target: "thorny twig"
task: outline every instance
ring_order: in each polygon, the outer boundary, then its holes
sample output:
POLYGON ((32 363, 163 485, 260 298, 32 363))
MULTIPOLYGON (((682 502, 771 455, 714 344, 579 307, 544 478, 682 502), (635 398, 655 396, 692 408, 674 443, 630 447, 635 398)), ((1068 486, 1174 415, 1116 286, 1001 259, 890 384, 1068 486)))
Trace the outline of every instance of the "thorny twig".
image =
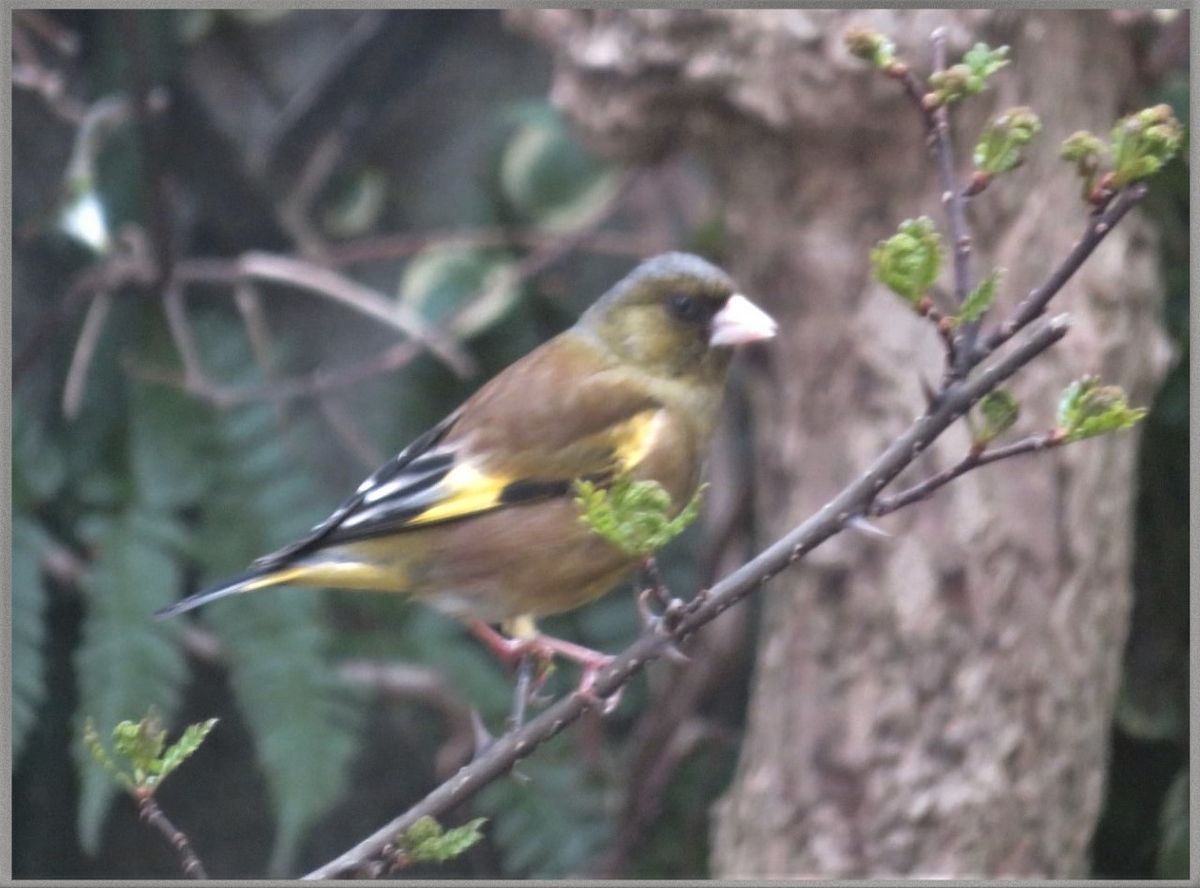
POLYGON ((158 830, 175 849, 180 859, 181 868, 186 876, 197 879, 207 879, 208 875, 192 848, 188 837, 169 820, 157 804, 151 792, 143 790, 137 793, 136 798, 140 818, 158 830))
POLYGON ((979 363, 1010 339, 1019 331, 1044 313, 1050 301, 1079 268, 1099 244, 1132 207, 1145 197, 1149 187, 1145 182, 1138 182, 1119 192, 1103 211, 1090 217, 1083 235, 1067 256, 1041 285, 1032 290, 1007 319, 984 338, 971 355, 971 365, 979 363))
MULTIPOLYGON (((648 629, 596 677, 591 690, 597 700, 611 696, 650 660, 659 658, 672 641, 686 638, 824 541, 840 532, 850 520, 865 513, 879 492, 954 422, 963 416, 976 401, 1066 335, 1070 324, 1064 315, 1037 328, 1005 356, 969 380, 951 381, 944 389, 936 407, 930 409, 888 447, 863 474, 813 516, 711 588, 702 591, 682 608, 681 617, 663 633, 655 628, 648 629)), ((577 692, 561 699, 532 721, 496 740, 485 752, 407 811, 334 860, 304 876, 305 880, 334 878, 375 857, 393 837, 409 828, 420 816, 442 814, 478 792, 576 719, 592 704, 577 692)))
POLYGON ((1062 434, 1052 431, 1030 436, 1005 446, 979 451, 972 450, 957 464, 924 480, 901 492, 877 499, 868 512, 873 517, 883 516, 928 497, 937 490, 969 471, 984 465, 1024 454, 1030 454, 1061 445, 1067 441, 1062 434))

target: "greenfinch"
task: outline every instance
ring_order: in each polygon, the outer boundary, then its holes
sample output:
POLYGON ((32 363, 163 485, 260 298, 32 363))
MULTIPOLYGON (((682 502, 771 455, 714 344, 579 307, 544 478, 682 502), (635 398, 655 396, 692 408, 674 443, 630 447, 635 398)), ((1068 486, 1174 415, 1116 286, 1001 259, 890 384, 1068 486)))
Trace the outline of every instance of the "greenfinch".
POLYGON ((643 262, 585 311, 576 324, 499 373, 452 413, 384 464, 328 517, 303 538, 256 560, 247 573, 181 600, 156 614, 169 617, 224 597, 286 584, 404 593, 464 621, 502 651, 507 640, 487 624, 501 624, 513 640, 540 640, 541 649, 577 660, 590 672, 608 659, 585 648, 535 633, 534 618, 574 609, 606 593, 640 563, 582 523, 574 487, 581 478, 600 484, 619 476, 658 482, 668 493, 677 512, 696 492, 708 441, 715 426, 733 347, 774 336, 775 322, 740 293, 725 272, 697 256, 671 252, 643 262))

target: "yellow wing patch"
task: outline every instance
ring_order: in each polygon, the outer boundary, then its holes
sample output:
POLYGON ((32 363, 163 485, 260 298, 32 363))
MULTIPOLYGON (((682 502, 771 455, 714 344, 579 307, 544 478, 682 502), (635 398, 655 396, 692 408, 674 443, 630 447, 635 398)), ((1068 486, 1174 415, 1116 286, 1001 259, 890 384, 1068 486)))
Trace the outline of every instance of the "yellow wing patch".
POLYGON ((500 494, 510 479, 506 479, 485 474, 468 463, 462 463, 454 468, 439 484, 437 488, 446 490, 444 499, 406 522, 409 526, 441 521, 465 516, 494 508, 500 504, 500 494))
POLYGON ((664 414, 661 409, 642 411, 614 428, 613 437, 619 442, 615 452, 619 470, 628 471, 637 465, 650 452, 664 421, 664 414))
MULTIPOLYGON (((514 478, 485 473, 467 461, 454 467, 437 485, 438 502, 404 522, 407 527, 440 522, 465 517, 493 509, 503 504, 502 494, 514 478)), ((664 421, 663 411, 655 409, 644 411, 613 427, 605 435, 614 443, 611 467, 596 467, 596 472, 610 468, 620 471, 628 471, 638 464, 650 451, 664 421)))

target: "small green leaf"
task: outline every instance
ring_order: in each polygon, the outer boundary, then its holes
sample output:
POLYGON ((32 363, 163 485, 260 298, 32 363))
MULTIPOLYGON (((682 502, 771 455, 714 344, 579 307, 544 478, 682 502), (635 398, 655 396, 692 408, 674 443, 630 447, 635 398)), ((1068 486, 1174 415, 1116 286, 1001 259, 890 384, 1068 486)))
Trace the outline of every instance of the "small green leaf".
POLYGON ((432 817, 427 815, 420 818, 404 833, 397 837, 395 843, 398 853, 412 863, 425 862, 441 863, 459 856, 483 838, 480 829, 487 819, 482 817, 474 819, 461 826, 446 830, 432 817))
POLYGON ((1076 441, 1131 427, 1141 420, 1147 412, 1145 408, 1131 408, 1127 405, 1126 396, 1121 387, 1100 385, 1097 377, 1089 376, 1073 382, 1064 392, 1060 399, 1057 416, 1057 425, 1067 441, 1076 441))
POLYGON ((217 718, 211 718, 206 721, 189 725, 178 740, 164 751, 160 759, 159 774, 159 782, 175 770, 188 758, 197 751, 207 736, 218 722, 217 718))
POLYGON ((940 236, 931 220, 923 216, 916 219, 905 220, 899 225, 898 233, 878 243, 869 255, 874 277, 914 306, 937 279, 941 269, 943 254, 940 236))
POLYGON ((82 740, 93 760, 99 764, 119 783, 129 792, 135 792, 136 785, 132 775, 119 769, 101 742, 97 733, 91 716, 87 716, 84 722, 82 734, 82 740))
POLYGON ((982 397, 978 408, 983 418, 983 427, 974 437, 975 443, 986 445, 1013 426, 1018 418, 1020 410, 1019 403, 1011 393, 1004 389, 996 389, 982 397))
POLYGON ((931 74, 929 78, 930 93, 926 98, 927 102, 935 107, 950 103, 980 92, 985 88, 987 79, 1007 64, 1009 48, 1005 45, 994 49, 983 43, 978 43, 965 54, 961 63, 931 74))
POLYGON ((976 44, 964 54, 962 61, 968 68, 973 76, 986 80, 990 76, 1009 64, 1009 46, 1001 46, 993 49, 985 43, 981 42, 976 44))
POLYGON ((1112 135, 1114 170, 1111 185, 1116 189, 1145 178, 1155 173, 1178 152, 1182 143, 1183 130, 1169 105, 1161 104, 1143 110, 1120 120, 1114 128, 1112 135))
POLYGON ((882 33, 866 25, 856 25, 850 27, 844 34, 845 45, 851 54, 870 63, 878 68, 886 69, 896 61, 894 43, 882 33))
POLYGON ((976 168, 990 176, 1006 173, 1021 165, 1023 161, 1022 149, 1041 129, 1041 121, 1029 107, 1015 107, 992 117, 986 125, 973 154, 973 161, 976 168))
POLYGON ((996 268, 968 295, 954 319, 956 326, 977 321, 991 306, 994 300, 998 282, 1003 273, 1004 269, 996 268))
POLYGON ((584 480, 576 481, 576 502, 581 508, 580 520, 601 536, 629 555, 640 556, 648 555, 665 545, 685 530, 698 516, 703 486, 674 518, 669 517, 672 507, 670 494, 656 481, 636 481, 622 475, 605 488, 584 480))

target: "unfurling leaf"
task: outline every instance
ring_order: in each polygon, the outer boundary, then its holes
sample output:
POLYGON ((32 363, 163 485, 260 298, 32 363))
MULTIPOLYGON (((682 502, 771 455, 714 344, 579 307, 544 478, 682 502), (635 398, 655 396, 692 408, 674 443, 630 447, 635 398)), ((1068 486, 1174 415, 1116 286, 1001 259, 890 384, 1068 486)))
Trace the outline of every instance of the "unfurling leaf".
POLYGON ((1067 441, 1076 441, 1128 428, 1140 421, 1147 412, 1145 408, 1129 408, 1125 393, 1119 386, 1102 386, 1096 376, 1088 376, 1074 382, 1066 389, 1060 399, 1057 416, 1057 424, 1060 432, 1067 441))
POLYGON ((1006 173, 1018 167, 1023 161, 1022 149, 1041 129, 1041 121, 1029 107, 1015 107, 995 116, 988 122, 974 151, 973 162, 978 170, 990 176, 1006 173))
POLYGON ((1111 187, 1117 189, 1154 174, 1180 150, 1184 133, 1170 106, 1161 104, 1143 110, 1119 120, 1112 133, 1112 145, 1114 169, 1111 187))
POLYGON ((940 236, 931 220, 923 216, 916 219, 902 221, 898 233, 878 243, 869 255, 874 277, 914 306, 937 279, 941 269, 943 254, 940 236))
POLYGON ((211 718, 206 721, 189 725, 184 731, 180 738, 165 751, 161 757, 161 766, 159 776, 159 782, 176 769, 188 758, 197 751, 209 733, 216 724, 219 719, 211 718))
POLYGON ((1075 165, 1076 171, 1083 183, 1083 193, 1085 200, 1092 191, 1101 161, 1107 151, 1104 141, 1089 131, 1081 130, 1074 133, 1063 142, 1060 151, 1061 158, 1075 165))
POLYGON ((941 71, 934 72, 929 78, 930 93, 925 96, 927 107, 938 107, 980 92, 985 88, 987 79, 998 70, 1008 64, 1008 46, 1002 46, 994 49, 983 43, 978 43, 964 55, 962 62, 941 71))
POLYGON ((601 536, 629 555, 640 556, 648 555, 665 545, 685 530, 698 516, 703 486, 674 518, 670 517, 672 506, 670 494, 656 481, 634 481, 626 475, 613 481, 606 489, 583 479, 576 482, 576 501, 582 512, 580 520, 601 536))
POLYGON ((441 863, 459 856, 482 839, 481 826, 486 822, 486 818, 476 818, 461 826, 446 830, 433 817, 426 815, 414 822, 410 828, 395 839, 397 855, 406 863, 432 862, 441 863))
POLYGON ((974 437, 975 443, 986 445, 1013 426, 1019 416, 1020 409, 1018 400, 1006 389, 996 389, 981 398, 978 408, 983 418, 983 427, 974 437))
POLYGON ((993 302, 999 280, 1004 270, 997 267, 967 296, 954 319, 955 326, 975 322, 989 309, 993 302))
POLYGON ((100 764, 130 793, 153 793, 165 778, 197 750, 216 722, 216 718, 188 726, 179 740, 164 751, 166 735, 156 709, 152 706, 139 722, 122 721, 114 729, 112 735, 114 753, 128 765, 128 771, 119 767, 101 743, 90 716, 84 722, 83 741, 94 760, 100 764))
POLYGON ((896 61, 893 42, 880 32, 866 25, 855 25, 846 30, 844 37, 845 44, 851 54, 866 61, 882 69, 888 68, 896 61))

